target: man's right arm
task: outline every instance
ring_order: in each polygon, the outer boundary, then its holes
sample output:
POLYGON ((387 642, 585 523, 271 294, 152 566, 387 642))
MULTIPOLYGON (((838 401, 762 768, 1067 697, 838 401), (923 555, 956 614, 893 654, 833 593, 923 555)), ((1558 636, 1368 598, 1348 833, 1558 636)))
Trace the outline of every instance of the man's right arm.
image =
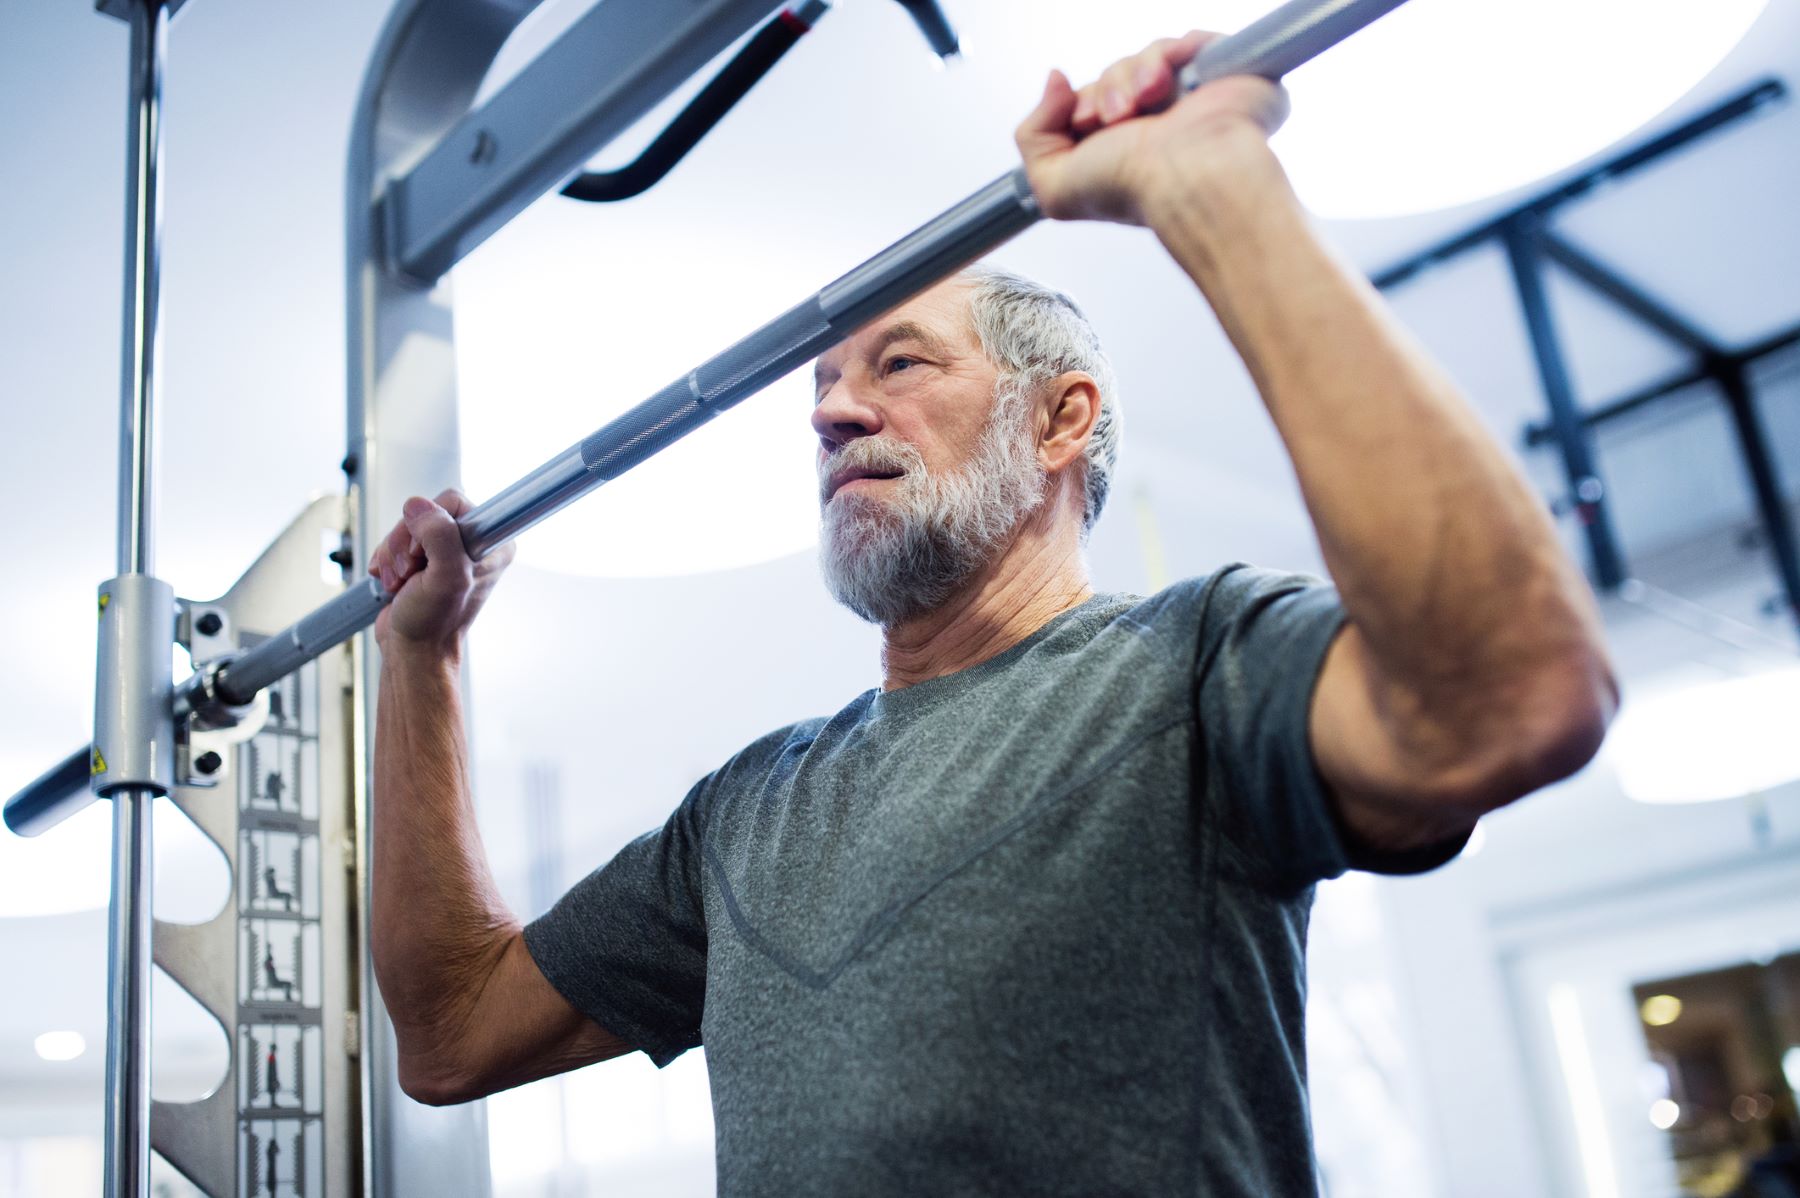
POLYGON ((463 635, 512 553, 508 546, 476 564, 465 555, 454 519, 468 504, 458 493, 446 492, 434 503, 410 499, 402 522, 372 556, 370 570, 396 595, 375 628, 382 658, 374 763, 371 945, 376 977, 398 1037, 400 1085, 413 1099, 436 1105, 461 1102, 633 1050, 576 1009, 547 981, 527 951, 521 926, 504 904, 488 868, 473 809, 459 682, 463 635))

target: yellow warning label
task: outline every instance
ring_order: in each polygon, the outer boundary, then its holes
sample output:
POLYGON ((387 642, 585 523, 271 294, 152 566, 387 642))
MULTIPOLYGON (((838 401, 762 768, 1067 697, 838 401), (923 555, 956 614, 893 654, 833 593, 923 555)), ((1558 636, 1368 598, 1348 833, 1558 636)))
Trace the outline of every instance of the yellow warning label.
POLYGON ((95 776, 105 773, 108 767, 97 745, 92 748, 90 767, 90 776, 95 776))
POLYGON ((98 598, 98 607, 99 613, 103 615, 108 606, 110 599, 110 593, 101 593, 98 598))

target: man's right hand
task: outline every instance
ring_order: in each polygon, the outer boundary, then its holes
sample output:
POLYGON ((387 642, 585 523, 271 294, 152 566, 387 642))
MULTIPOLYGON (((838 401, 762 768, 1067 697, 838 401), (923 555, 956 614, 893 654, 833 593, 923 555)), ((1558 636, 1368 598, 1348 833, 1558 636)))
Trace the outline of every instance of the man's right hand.
POLYGON ((416 496, 404 503, 402 519, 376 549, 369 562, 369 571, 394 598, 375 621, 375 637, 384 654, 423 650, 429 654, 459 660, 466 631, 515 553, 513 544, 502 545, 478 562, 469 559, 455 520, 474 506, 459 491, 449 488, 432 501, 416 496))

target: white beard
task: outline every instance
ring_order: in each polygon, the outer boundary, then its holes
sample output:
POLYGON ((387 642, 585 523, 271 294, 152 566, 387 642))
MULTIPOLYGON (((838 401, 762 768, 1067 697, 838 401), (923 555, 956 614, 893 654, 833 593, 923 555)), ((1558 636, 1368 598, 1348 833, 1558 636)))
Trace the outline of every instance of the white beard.
POLYGON ((1004 381, 997 388, 993 411, 970 461, 957 472, 930 474, 915 446, 872 437, 857 438, 826 458, 819 467, 822 506, 820 563, 826 585, 837 600, 864 619, 887 628, 930 611, 946 601, 999 552, 1046 497, 1046 478, 1030 434, 1030 394, 1004 381), (889 495, 878 498, 851 489, 825 500, 831 474, 848 467, 901 472, 889 495))

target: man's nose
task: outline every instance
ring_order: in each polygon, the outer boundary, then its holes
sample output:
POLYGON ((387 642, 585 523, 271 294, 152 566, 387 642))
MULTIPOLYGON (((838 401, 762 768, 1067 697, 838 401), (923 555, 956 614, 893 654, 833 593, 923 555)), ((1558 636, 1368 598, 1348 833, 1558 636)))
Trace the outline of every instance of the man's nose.
POLYGON ((879 434, 884 424, 879 408, 862 396, 850 382, 840 378, 826 392, 812 410, 811 424, 827 451, 839 448, 858 438, 879 434))

